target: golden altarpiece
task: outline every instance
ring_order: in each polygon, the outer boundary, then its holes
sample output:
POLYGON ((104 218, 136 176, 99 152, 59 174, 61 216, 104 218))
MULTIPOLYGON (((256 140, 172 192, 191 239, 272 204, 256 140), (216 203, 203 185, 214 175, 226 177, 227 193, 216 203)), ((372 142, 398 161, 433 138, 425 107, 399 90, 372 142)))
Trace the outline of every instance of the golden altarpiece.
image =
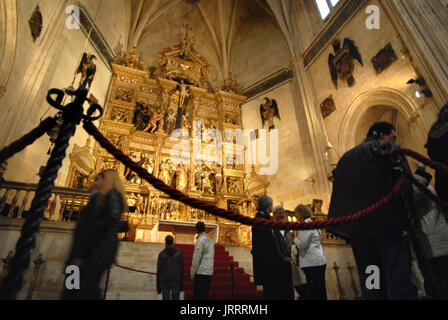
MULTIPOLYGON (((219 91, 212 93, 207 83, 209 70, 207 61, 193 48, 194 40, 189 39, 188 32, 179 36, 180 44, 162 50, 158 58, 159 68, 147 68, 134 50, 116 60, 112 65, 113 74, 105 105, 105 112, 99 126, 101 132, 120 149, 143 167, 167 184, 195 198, 211 202, 218 206, 250 216, 255 216, 255 199, 266 192, 268 184, 267 179, 252 172, 246 177, 246 168, 244 156, 244 145, 238 145, 235 140, 228 142, 222 133, 222 164, 208 163, 195 159, 193 143, 198 144, 204 148, 208 142, 201 133, 198 141, 193 132, 203 133, 204 129, 215 129, 223 133, 227 129, 242 129, 241 104, 245 99, 235 82, 230 77, 222 83, 219 91), (179 142, 170 138, 175 129, 182 129, 188 134, 191 154, 185 154, 184 163, 175 165, 170 157, 171 151, 179 142)), ((95 174, 107 168, 113 168, 119 172, 124 183, 130 210, 125 213, 131 226, 131 239, 137 241, 151 241, 149 236, 160 221, 196 222, 201 221, 219 226, 217 238, 219 244, 230 246, 249 246, 251 242, 250 227, 228 221, 189 207, 171 199, 128 170, 97 144, 90 150, 90 139, 85 147, 76 146, 70 157, 71 161, 66 187, 83 188, 95 174)))

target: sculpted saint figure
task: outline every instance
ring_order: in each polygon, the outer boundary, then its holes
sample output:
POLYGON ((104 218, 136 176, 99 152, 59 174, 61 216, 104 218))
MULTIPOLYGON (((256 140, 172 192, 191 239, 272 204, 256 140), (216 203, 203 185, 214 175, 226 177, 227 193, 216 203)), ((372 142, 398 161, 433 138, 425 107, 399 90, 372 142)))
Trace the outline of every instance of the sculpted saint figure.
POLYGON ((171 183, 171 179, 172 177, 171 172, 172 166, 171 168, 171 163, 170 159, 168 159, 160 165, 160 178, 165 184, 170 185, 171 183))
POLYGON ((183 192, 187 190, 188 184, 188 172, 184 165, 180 163, 176 171, 177 175, 176 184, 176 189, 183 192))
POLYGON ((159 121, 162 120, 163 116, 164 116, 161 110, 162 109, 157 109, 157 111, 152 114, 154 115, 152 115, 148 125, 144 130, 144 132, 154 133, 158 128, 159 126, 159 121))

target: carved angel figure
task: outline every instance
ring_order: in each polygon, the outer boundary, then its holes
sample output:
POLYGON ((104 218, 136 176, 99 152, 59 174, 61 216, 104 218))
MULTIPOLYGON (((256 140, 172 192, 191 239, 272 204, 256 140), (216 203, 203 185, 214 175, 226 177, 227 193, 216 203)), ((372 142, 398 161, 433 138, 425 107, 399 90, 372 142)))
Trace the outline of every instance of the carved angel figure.
POLYGON ((328 62, 330 71, 331 78, 336 88, 338 88, 338 78, 343 81, 347 81, 349 87, 351 87, 355 84, 355 80, 353 76, 355 65, 354 60, 357 60, 362 66, 363 64, 362 59, 357 47, 355 46, 353 41, 345 37, 342 49, 340 46, 340 41, 338 40, 333 41, 333 47, 335 54, 330 53, 328 62))
POLYGON ((275 129, 274 121, 274 117, 279 118, 277 119, 281 120, 276 100, 272 99, 270 99, 266 97, 265 99, 264 97, 264 103, 260 105, 260 116, 261 114, 263 128, 264 128, 266 123, 268 124, 269 130, 275 129))
POLYGON ((81 72, 81 78, 79 84, 80 87, 86 79, 87 75, 87 71, 89 67, 92 68, 92 74, 88 77, 87 82, 88 88, 90 88, 96 72, 96 66, 94 62, 92 61, 96 59, 96 55, 90 54, 84 53, 79 66, 78 65, 77 74, 81 72))

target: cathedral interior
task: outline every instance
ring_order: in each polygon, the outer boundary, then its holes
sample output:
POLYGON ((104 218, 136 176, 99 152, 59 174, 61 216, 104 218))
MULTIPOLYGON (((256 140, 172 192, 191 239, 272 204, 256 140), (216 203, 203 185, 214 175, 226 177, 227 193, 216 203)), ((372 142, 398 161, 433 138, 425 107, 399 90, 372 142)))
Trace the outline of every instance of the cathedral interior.
MULTIPOLYGON (((311 205, 314 219, 326 219, 332 188, 332 171, 343 154, 363 141, 370 126, 377 121, 388 121, 396 125, 399 145, 424 154, 427 134, 441 107, 448 99, 448 16, 446 0, 82 0, 0 0, 0 147, 6 146, 34 128, 46 117, 58 115, 58 111, 50 107, 45 97, 51 88, 70 90, 87 81, 90 102, 102 105, 105 114, 93 123, 115 146, 150 173, 168 185, 192 197, 249 217, 255 217, 258 197, 267 194, 286 209, 288 222, 297 221, 293 211, 298 204, 311 205), (94 66, 94 75, 85 73, 88 66, 94 66)), ((194 244, 192 226, 198 221, 205 221, 208 232, 216 243, 237 252, 251 247, 251 227, 189 207, 159 191, 117 160, 82 129, 80 125, 70 143, 46 210, 36 253, 46 252, 50 261, 50 251, 63 251, 64 245, 54 243, 58 237, 67 243, 79 213, 89 200, 88 187, 97 174, 106 169, 118 171, 125 188, 128 210, 123 214, 130 226, 129 232, 119 236, 128 238, 130 245, 163 243, 167 234, 174 234, 177 243, 194 244)), ((20 232, 20 220, 25 218, 41 175, 57 136, 57 130, 46 135, 2 164, 0 182, 0 251, 2 259, 12 250, 20 232)), ((351 273, 339 277, 336 265, 355 264, 346 242, 324 232, 323 242, 331 262, 329 279, 335 283, 331 294, 336 300, 341 294, 339 281, 351 288, 351 273)), ((52 295, 41 287, 34 293, 44 299, 52 295)), ((45 267, 57 269, 56 263, 45 267)))

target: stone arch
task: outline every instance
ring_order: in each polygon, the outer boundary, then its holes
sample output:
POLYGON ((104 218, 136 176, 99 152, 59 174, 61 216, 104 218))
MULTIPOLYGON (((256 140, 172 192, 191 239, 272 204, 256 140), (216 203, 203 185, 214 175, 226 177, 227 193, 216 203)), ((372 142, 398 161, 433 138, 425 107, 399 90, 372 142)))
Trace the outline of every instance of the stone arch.
POLYGON ((0 98, 4 95, 8 81, 9 80, 14 63, 17 40, 17 5, 16 0, 0 0, 0 98))
POLYGON ((355 146, 355 130, 352 128, 357 128, 360 121, 367 110, 375 106, 386 106, 397 110, 409 123, 411 129, 417 138, 419 143, 423 146, 426 142, 426 132, 425 127, 421 119, 418 111, 418 107, 411 99, 401 92, 397 90, 389 88, 379 88, 377 89, 369 90, 361 94, 355 98, 349 107, 341 123, 339 134, 339 144, 338 148, 342 154, 349 150, 355 146))

